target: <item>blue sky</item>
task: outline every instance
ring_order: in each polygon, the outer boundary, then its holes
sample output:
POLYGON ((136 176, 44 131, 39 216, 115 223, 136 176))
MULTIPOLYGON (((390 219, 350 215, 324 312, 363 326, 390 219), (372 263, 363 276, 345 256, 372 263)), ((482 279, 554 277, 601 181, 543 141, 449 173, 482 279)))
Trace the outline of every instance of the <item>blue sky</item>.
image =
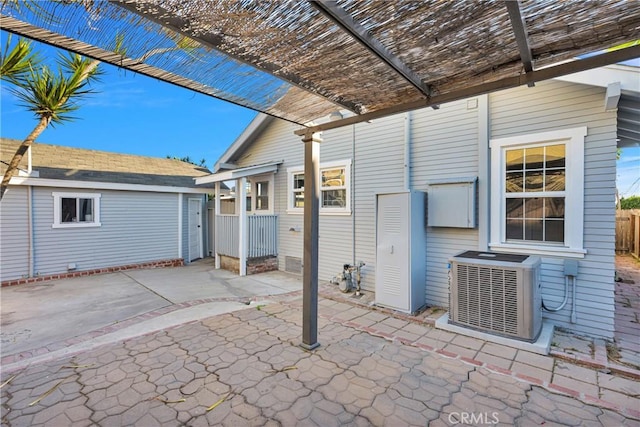
MULTIPOLYGON (((204 158, 208 167, 212 168, 216 160, 244 129, 256 115, 254 111, 103 63, 102 68, 104 75, 93 86, 97 93, 82 101, 81 108, 74 114, 78 120, 46 129, 37 141, 45 143, 157 157, 174 156, 181 157, 188 156, 196 161, 204 158)), ((37 123, 33 115, 17 104, 16 99, 3 83, 0 92, 1 96, 0 135, 7 138, 24 139, 37 123)), ((623 148, 617 171, 617 186, 621 196, 640 195, 640 147, 623 148)), ((34 42, 34 46, 48 62, 52 63, 56 56, 56 50, 46 45, 34 42)), ((2 47, 7 34, 0 31, 2 47)))
MULTIPOLYGON (((204 158, 207 166, 211 168, 217 159, 245 128, 255 116, 256 112, 245 108, 103 63, 101 67, 105 74, 91 87, 98 92, 81 101, 81 108, 72 114, 78 119, 45 130, 37 141, 44 143, 158 157, 169 155, 181 157, 188 156, 197 161, 204 158)), ((0 133, 3 137, 23 140, 37 123, 35 117, 18 104, 16 99, 7 89, 7 85, 3 83, 1 87, 1 102, 0 133)), ((56 50, 46 45, 34 42, 35 49, 42 52, 47 63, 54 63, 56 50)), ((3 50, 7 33, 1 32, 3 50)))

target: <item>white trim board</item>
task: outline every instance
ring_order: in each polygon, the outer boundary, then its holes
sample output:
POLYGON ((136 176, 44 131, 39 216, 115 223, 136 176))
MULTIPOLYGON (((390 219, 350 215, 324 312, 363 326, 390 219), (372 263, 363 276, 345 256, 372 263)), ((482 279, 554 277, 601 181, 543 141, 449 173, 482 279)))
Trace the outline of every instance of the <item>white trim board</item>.
POLYGON ((10 185, 22 186, 46 187, 69 188, 104 190, 135 191, 146 192, 179 193, 213 194, 214 188, 200 188, 178 187, 150 185, 101 182, 87 181, 50 179, 27 177, 13 177, 10 182, 10 185))

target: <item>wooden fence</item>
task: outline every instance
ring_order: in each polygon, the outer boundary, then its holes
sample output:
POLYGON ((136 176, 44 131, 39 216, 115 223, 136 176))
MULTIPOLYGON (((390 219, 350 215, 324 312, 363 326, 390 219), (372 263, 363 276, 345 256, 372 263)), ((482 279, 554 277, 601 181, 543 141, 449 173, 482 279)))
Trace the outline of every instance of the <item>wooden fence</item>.
POLYGON ((630 253, 640 258, 640 210, 616 210, 616 253, 630 253))

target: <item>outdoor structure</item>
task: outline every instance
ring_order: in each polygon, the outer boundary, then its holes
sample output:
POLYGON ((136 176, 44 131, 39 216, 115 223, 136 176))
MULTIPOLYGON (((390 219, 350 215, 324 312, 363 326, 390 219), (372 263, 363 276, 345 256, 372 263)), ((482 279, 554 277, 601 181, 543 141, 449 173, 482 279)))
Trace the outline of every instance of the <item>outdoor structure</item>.
POLYGON ((300 125, 296 132, 304 142, 304 242, 303 246, 304 318, 302 345, 308 349, 317 348, 317 310, 320 191, 319 132, 456 101, 525 85, 530 88, 542 81, 639 57, 640 2, 605 0, 595 2, 543 0, 492 2, 447 1, 409 1, 405 2, 351 1, 265 2, 191 0, 136 0, 114 1, 98 0, 90 2, 37 2, 37 7, 26 7, 20 2, 3 2, 0 25, 4 30, 45 42, 272 115, 300 125), (319 125, 310 123, 337 110, 349 110, 354 116, 319 125), (127 49, 116 49, 121 39, 127 49))
MULTIPOLYGON (((212 193, 212 188, 196 188, 194 178, 209 174, 207 169, 176 160, 129 155, 35 143, 31 149, 31 154, 23 159, 19 176, 12 178, 0 210, 0 251, 2 262, 0 273, 2 285, 41 280, 45 277, 62 277, 141 267, 179 265, 203 257, 207 252, 207 226, 205 206, 207 193, 212 193)), ((1 144, 2 174, 21 141, 2 139, 1 144)))
MULTIPOLYGON (((402 242, 423 234, 425 246, 418 262, 424 265, 420 283, 416 284, 426 305, 449 307, 448 263, 451 257, 464 250, 497 251, 541 256, 542 297, 547 307, 559 307, 565 294, 564 260, 577 260, 576 294, 560 312, 545 312, 544 317, 558 325, 580 333, 612 338, 614 323, 615 191, 616 142, 621 128, 626 126, 620 116, 640 108, 640 74, 637 67, 616 65, 537 84, 532 88, 522 87, 445 104, 436 110, 427 108, 323 132, 320 152, 319 279, 326 282, 341 272, 343 264, 364 261, 362 289, 376 292, 376 302, 399 309, 398 304, 380 296, 380 262, 386 263, 401 250, 402 242), (378 196, 418 189, 427 195, 428 205, 421 213, 425 220, 405 223, 409 227, 399 234, 393 251, 388 250, 381 235, 378 196), (622 100, 611 100, 606 88, 612 83, 621 87, 622 100)), ((303 211, 305 186, 303 148, 294 135, 295 125, 260 114, 215 164, 216 174, 195 179, 202 184, 241 176, 254 189, 262 183, 269 189, 260 200, 278 220, 278 268, 300 274, 303 248, 303 211)), ((400 294, 410 293, 411 281, 407 276, 397 282, 400 294)), ((253 230, 246 228, 240 240, 251 240, 253 230)), ((253 210, 247 217, 261 214, 252 198, 253 210)), ((405 260, 398 258, 400 271, 405 260)))

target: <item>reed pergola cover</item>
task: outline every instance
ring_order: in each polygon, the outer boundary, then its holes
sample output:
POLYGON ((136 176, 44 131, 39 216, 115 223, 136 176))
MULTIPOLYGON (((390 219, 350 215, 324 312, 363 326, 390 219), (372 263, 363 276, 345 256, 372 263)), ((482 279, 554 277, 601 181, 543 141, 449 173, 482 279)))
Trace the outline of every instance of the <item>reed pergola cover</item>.
POLYGON ((24 2, 3 0, 0 25, 4 30, 38 40, 303 125, 337 110, 350 110, 356 116, 346 120, 353 122, 423 107, 550 78, 640 56, 640 1, 626 0, 570 1, 544 0, 502 1, 477 1, 467 0, 369 1, 145 0, 100 0, 24 2), (597 56, 584 55, 599 51, 597 56))

